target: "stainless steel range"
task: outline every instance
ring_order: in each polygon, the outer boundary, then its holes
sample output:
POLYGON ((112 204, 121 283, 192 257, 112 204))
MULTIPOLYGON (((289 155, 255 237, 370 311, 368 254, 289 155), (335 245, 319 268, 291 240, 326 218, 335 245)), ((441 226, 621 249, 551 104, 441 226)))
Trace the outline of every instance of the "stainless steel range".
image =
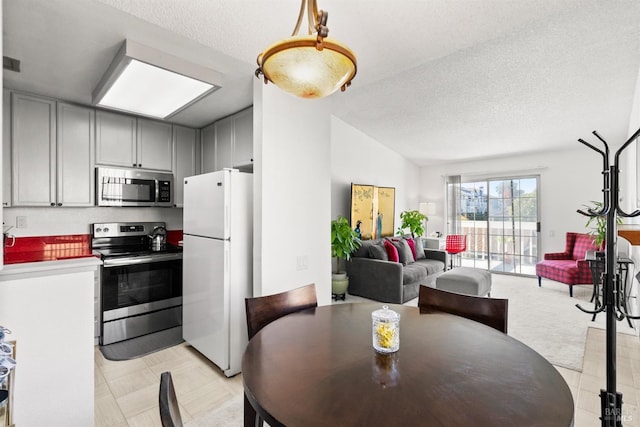
POLYGON ((100 345, 106 345, 182 325, 182 249, 166 243, 158 244, 160 230, 166 234, 165 222, 127 222, 125 223, 100 223, 91 225, 92 249, 100 253, 103 263, 100 282, 101 328, 100 345))

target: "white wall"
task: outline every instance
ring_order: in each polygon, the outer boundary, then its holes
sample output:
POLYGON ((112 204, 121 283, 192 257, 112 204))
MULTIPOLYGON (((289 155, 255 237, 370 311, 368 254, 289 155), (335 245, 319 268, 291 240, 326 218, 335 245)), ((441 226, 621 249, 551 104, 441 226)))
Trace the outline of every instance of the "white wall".
POLYGON ((103 222, 166 221, 168 230, 182 230, 182 208, 117 208, 105 207, 83 208, 3 208, 3 220, 4 226, 14 226, 8 233, 17 237, 74 234, 89 234, 89 224, 103 222), (27 228, 16 228, 16 216, 25 216, 27 228))
POLYGON ((331 177, 329 100, 309 100, 296 98, 282 91, 272 84, 264 85, 261 80, 254 80, 254 236, 254 296, 265 295, 281 292, 311 283, 316 283, 318 302, 322 306, 331 302, 330 223, 331 177))
POLYGON ((340 119, 331 116, 331 218, 335 220, 340 214, 350 220, 351 183, 372 185, 395 188, 395 206, 394 231, 400 225, 399 213, 403 211, 417 209, 420 202, 425 201, 420 198, 420 168, 416 165, 340 119))
MULTIPOLYGON (((625 189, 622 195, 625 199, 620 203, 624 210, 629 213, 640 206, 640 174, 637 166, 640 161, 640 151, 637 146, 639 142, 632 143, 627 150, 629 153, 626 157, 626 173, 623 174, 625 179, 621 184, 625 189)), ((631 136, 640 128, 640 70, 639 72, 634 94, 631 114, 629 120, 629 126, 628 135, 631 136)), ((626 249, 636 265, 636 271, 640 270, 640 246, 633 246, 624 243, 624 239, 618 239, 618 249, 622 251, 626 249)), ((632 294, 638 295, 638 282, 634 276, 631 280, 635 289, 632 288, 632 294)), ((637 218, 625 219, 625 223, 636 224, 640 223, 640 219, 636 217, 637 218)), ((634 315, 640 313, 640 298, 636 298, 635 310, 634 315)), ((639 320, 634 320, 636 327, 638 326, 639 320)))
POLYGON ((588 135, 576 135, 576 149, 493 159, 484 159, 470 162, 426 167, 421 169, 422 199, 437 202, 438 213, 429 220, 429 230, 446 230, 444 214, 444 192, 443 175, 461 175, 465 178, 479 179, 489 177, 529 175, 540 175, 540 189, 541 253, 563 251, 565 243, 565 235, 566 231, 585 232, 586 219, 575 211, 592 200, 602 200, 602 161, 598 154, 578 143, 577 138, 582 137, 589 142, 588 135))

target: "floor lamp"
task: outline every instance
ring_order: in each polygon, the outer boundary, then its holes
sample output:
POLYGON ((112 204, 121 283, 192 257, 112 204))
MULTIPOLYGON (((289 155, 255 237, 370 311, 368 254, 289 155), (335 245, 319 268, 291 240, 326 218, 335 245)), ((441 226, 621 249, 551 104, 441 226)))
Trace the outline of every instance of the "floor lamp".
POLYGON ((429 217, 435 215, 436 211, 436 204, 433 202, 424 202, 419 204, 419 212, 428 217, 425 219, 424 236, 428 236, 427 230, 428 220, 429 217))

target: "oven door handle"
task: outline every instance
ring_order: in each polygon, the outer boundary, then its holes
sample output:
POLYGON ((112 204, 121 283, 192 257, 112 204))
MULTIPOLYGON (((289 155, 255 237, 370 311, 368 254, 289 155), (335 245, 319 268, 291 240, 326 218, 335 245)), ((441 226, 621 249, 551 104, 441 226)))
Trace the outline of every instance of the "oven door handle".
POLYGON ((105 267, 112 267, 128 265, 133 265, 150 263, 159 262, 169 261, 182 259, 182 253, 172 253, 170 254, 162 254, 150 256, 143 256, 127 258, 122 258, 110 259, 104 260, 103 265, 105 267))

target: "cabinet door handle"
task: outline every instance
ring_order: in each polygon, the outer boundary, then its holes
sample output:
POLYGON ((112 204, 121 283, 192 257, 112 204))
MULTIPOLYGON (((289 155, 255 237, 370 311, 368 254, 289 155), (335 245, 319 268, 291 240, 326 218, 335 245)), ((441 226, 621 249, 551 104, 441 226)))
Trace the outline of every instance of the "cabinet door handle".
POLYGON ((53 203, 50 203, 51 206, 55 206, 55 203, 51 202, 53 203))
POLYGON ((142 165, 140 164, 138 164, 138 167, 142 167, 142 165))
POLYGON ((57 203, 57 206, 62 206, 62 203, 57 203))
POLYGON ((133 163, 133 167, 136 167, 136 163, 133 163))

